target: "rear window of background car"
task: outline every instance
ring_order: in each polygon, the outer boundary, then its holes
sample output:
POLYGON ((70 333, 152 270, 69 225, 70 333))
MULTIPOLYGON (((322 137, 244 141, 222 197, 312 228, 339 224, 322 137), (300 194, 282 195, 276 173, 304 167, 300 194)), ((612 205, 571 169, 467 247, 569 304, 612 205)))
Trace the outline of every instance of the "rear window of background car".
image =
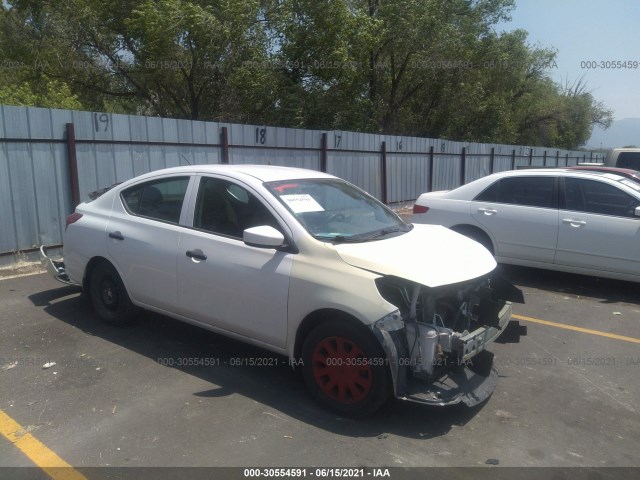
POLYGON ((619 168, 626 168, 636 170, 640 170, 640 152, 619 152, 617 160, 615 166, 619 168))
POLYGON ((526 206, 545 208, 555 208, 554 201, 555 177, 548 177, 522 177, 506 178, 499 180, 486 189, 473 200, 478 201, 526 206))

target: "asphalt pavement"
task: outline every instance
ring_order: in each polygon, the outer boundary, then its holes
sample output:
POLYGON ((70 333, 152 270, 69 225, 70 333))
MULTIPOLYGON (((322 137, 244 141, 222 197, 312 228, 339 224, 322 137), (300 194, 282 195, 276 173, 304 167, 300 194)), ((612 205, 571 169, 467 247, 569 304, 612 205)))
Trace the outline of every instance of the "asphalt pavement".
MULTIPOLYGON (((475 466, 640 467, 640 301, 637 284, 511 267, 504 273, 523 289, 527 304, 514 306, 514 312, 529 332, 518 344, 496 344, 491 347, 500 376, 496 392, 480 407, 435 408, 394 400, 371 417, 355 420, 340 418, 316 405, 308 395, 301 377, 292 371, 285 358, 153 313, 144 313, 132 327, 118 328, 101 324, 89 303, 76 288, 63 286, 45 274, 0 280, 0 411, 23 428, 16 436, 28 434, 77 469, 105 466, 237 466, 470 467, 475 466), (246 366, 250 358, 268 359, 263 366, 246 366)), ((35 463, 8 438, 0 436, 0 466, 29 466, 35 463)))

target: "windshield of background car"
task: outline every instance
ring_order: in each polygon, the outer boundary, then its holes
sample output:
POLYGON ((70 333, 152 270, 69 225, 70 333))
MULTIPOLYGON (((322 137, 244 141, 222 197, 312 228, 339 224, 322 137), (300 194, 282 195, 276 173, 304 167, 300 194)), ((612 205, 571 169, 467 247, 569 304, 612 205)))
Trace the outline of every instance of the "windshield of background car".
POLYGON ((412 226, 404 223, 401 218, 379 201, 357 188, 343 181, 336 179, 305 179, 265 183, 266 188, 290 211, 311 235, 318 239, 339 242, 356 242, 373 240, 404 233, 410 230, 412 226))

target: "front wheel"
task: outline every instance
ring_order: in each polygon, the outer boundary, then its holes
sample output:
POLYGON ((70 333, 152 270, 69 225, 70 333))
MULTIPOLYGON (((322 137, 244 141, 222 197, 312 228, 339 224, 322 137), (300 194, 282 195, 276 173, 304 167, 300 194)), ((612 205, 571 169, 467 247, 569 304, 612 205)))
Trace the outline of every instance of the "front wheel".
POLYGON ((136 310, 130 299, 123 283, 116 269, 109 263, 103 262, 95 266, 92 271, 90 277, 90 295, 93 306, 98 315, 104 322, 114 325, 124 325, 132 321, 136 310))
POLYGON ((331 321, 318 325, 306 338, 302 348, 303 373, 307 387, 318 402, 344 416, 358 417, 370 414, 386 402, 390 394, 389 370, 384 352, 372 333, 368 332, 365 328, 338 321, 331 321))

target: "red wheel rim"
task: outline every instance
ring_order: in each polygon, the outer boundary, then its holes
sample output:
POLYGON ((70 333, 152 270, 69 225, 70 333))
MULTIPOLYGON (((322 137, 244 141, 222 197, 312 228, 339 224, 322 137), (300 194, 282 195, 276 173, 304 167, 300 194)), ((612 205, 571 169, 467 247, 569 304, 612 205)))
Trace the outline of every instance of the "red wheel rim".
POLYGON ((330 398, 343 404, 352 404, 363 400, 371 390, 373 380, 371 367, 361 348, 354 342, 344 337, 336 336, 323 339, 317 344, 312 357, 312 369, 315 380, 320 389, 330 398))

